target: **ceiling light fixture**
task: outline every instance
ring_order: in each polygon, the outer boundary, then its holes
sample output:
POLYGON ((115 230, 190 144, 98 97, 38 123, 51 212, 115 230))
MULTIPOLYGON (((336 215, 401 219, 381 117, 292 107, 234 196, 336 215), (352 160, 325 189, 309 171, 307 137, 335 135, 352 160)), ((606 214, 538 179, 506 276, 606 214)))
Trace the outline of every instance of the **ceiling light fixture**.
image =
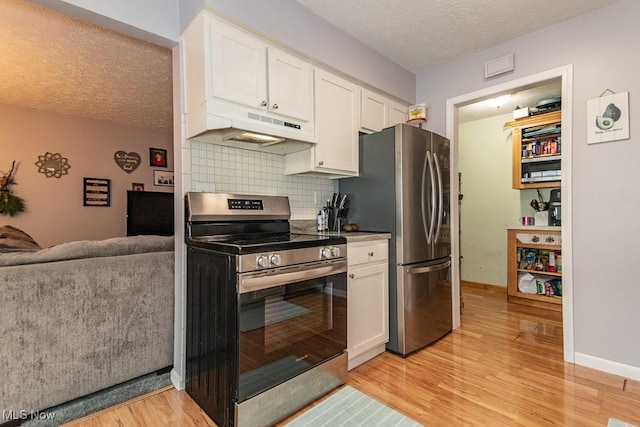
POLYGON ((498 96, 498 97, 486 100, 485 102, 489 105, 496 108, 499 108, 504 105, 510 100, 512 95, 510 94, 505 94, 507 95, 498 96))

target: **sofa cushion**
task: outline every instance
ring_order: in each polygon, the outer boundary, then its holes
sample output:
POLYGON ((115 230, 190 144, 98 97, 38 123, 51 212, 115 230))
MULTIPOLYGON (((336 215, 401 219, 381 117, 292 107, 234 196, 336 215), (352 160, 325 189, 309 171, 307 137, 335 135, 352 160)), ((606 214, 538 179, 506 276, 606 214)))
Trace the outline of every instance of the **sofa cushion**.
POLYGON ((41 249, 41 248, 30 235, 15 227, 8 225, 0 227, 0 252, 31 251, 36 251, 41 249))
POLYGON ((141 235, 136 236, 111 238, 97 241, 75 241, 57 245, 37 251, 25 253, 5 253, 0 256, 0 267, 7 266, 53 262, 76 259, 119 256, 152 252, 174 251, 174 236, 141 235))

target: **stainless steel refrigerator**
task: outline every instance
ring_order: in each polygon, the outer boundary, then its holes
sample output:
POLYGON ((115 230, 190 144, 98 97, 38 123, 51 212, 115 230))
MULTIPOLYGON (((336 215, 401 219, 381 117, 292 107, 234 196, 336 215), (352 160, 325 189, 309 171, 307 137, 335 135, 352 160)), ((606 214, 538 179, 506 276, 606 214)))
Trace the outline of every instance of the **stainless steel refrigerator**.
POLYGON ((389 321, 390 339, 386 348, 403 356, 432 343, 450 332, 452 328, 450 201, 450 140, 429 131, 405 124, 400 124, 376 133, 360 136, 360 177, 340 179, 338 191, 349 195, 348 221, 357 224, 361 231, 390 232, 392 236, 389 246, 389 321))

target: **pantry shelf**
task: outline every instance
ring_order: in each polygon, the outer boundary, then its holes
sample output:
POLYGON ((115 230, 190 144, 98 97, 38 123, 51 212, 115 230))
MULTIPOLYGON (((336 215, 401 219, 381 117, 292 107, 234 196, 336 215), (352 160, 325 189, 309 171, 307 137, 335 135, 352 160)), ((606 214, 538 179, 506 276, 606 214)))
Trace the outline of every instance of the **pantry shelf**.
POLYGON ((561 111, 560 110, 514 120, 504 124, 512 128, 512 188, 517 189, 546 188, 560 187, 561 183, 561 152, 562 148, 561 123, 561 111))
POLYGON ((534 229, 528 230, 521 227, 514 227, 507 230, 507 293, 508 301, 519 304, 538 307, 558 311, 562 311, 562 281, 561 262, 562 250, 560 229, 556 230, 548 228, 541 230, 534 229), (520 290, 519 285, 521 280, 530 286, 524 286, 520 290), (555 269, 558 271, 549 271, 555 269))
POLYGON ((542 271, 526 269, 517 269, 518 272, 543 275, 552 276, 562 277, 562 273, 556 272, 546 271, 542 271))

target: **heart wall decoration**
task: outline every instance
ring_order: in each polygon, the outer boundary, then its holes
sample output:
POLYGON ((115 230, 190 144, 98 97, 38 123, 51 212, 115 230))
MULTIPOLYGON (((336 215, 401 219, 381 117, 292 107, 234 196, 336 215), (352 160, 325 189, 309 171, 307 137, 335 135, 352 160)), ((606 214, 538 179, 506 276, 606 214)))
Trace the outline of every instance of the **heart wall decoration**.
POLYGON ((114 153, 114 159, 116 163, 121 169, 127 173, 131 173, 139 167, 141 163, 141 157, 138 153, 134 152, 126 152, 121 150, 114 153))

